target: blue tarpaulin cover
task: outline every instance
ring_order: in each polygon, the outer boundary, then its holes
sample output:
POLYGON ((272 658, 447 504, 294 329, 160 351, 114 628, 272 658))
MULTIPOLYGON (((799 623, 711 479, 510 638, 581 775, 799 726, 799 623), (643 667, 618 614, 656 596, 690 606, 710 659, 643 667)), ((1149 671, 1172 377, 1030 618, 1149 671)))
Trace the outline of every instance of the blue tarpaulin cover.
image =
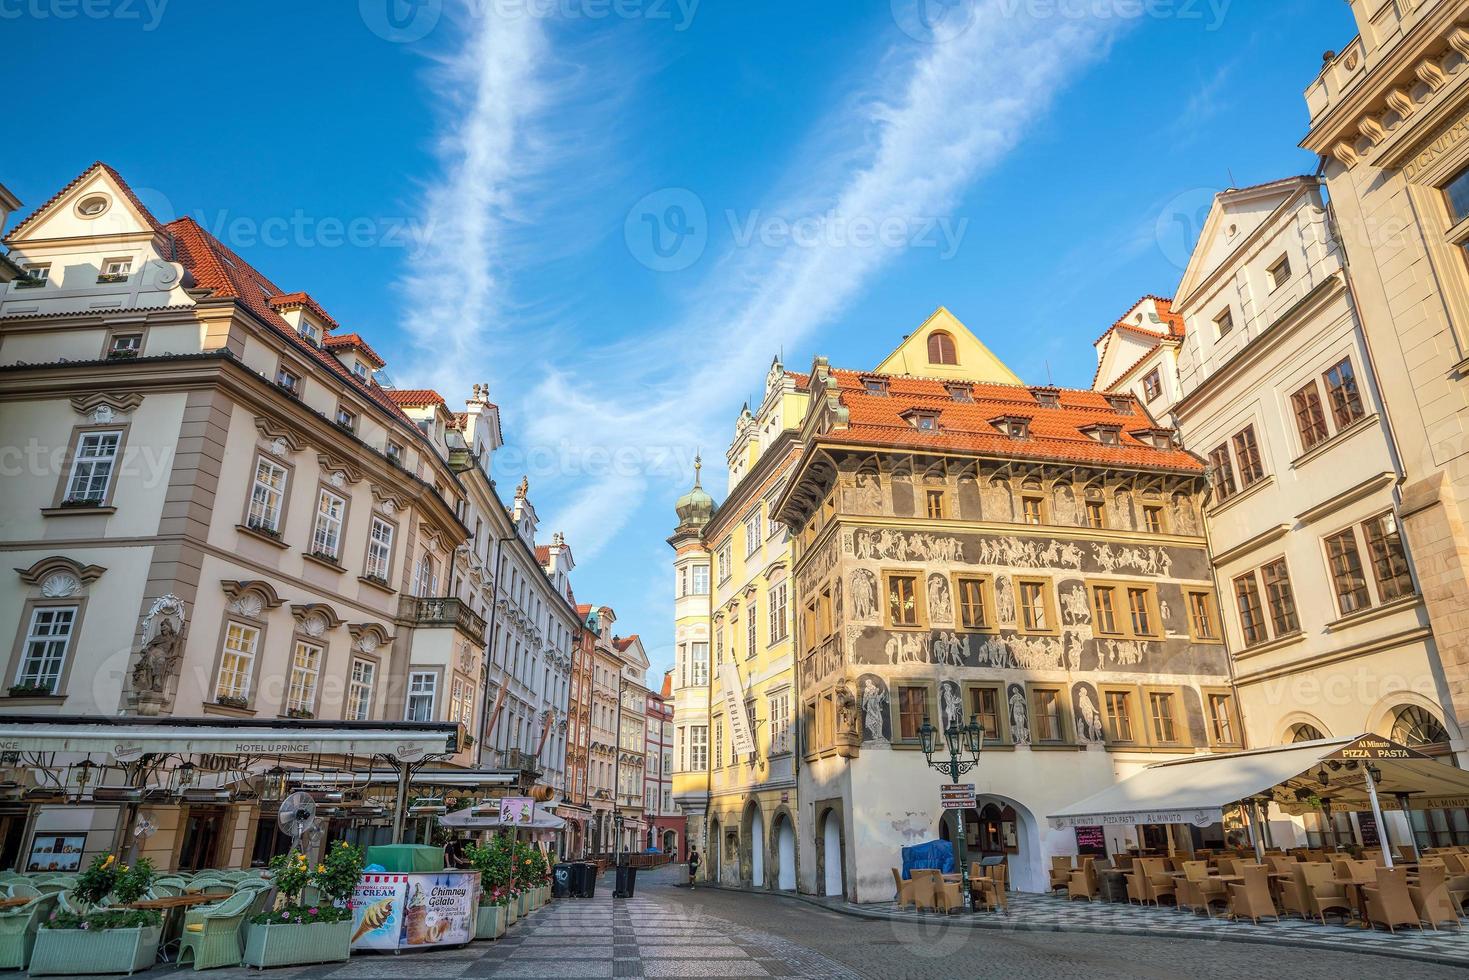
POLYGON ((902 875, 904 879, 910 878, 912 870, 936 870, 946 874, 953 873, 955 869, 953 849, 950 841, 936 840, 901 849, 902 875))

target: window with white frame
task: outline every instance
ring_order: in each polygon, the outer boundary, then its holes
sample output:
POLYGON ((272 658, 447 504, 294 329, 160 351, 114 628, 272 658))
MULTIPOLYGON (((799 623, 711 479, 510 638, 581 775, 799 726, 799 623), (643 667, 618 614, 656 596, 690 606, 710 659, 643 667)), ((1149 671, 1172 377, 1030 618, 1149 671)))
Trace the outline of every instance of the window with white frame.
POLYGON ((691 654, 691 686, 700 687, 707 686, 709 678, 709 643, 696 641, 690 644, 691 654))
POLYGON ((448 720, 452 722, 459 722, 467 726, 472 723, 474 700, 474 691, 470 682, 460 677, 455 676, 451 686, 451 697, 448 720))
POLYGON ((74 503, 100 503, 105 500, 115 466, 122 436, 120 431, 84 432, 78 440, 69 475, 65 500, 74 503))
POLYGON ((791 721, 790 714, 790 691, 784 690, 770 695, 768 699, 768 706, 770 733, 770 753, 775 754, 792 750, 789 734, 791 721))
POLYGON ((247 526, 272 533, 278 533, 287 481, 287 469, 262 457, 258 459, 251 492, 251 497, 247 517, 247 526))
POLYGON ((708 564, 697 564, 691 567, 691 582, 690 595, 708 595, 710 590, 709 571, 708 564))
POLYGON ((745 534, 746 556, 751 555, 758 551, 762 542, 761 527, 761 517, 760 506, 757 505, 754 512, 750 515, 745 524, 745 534))
POLYGON ((345 499, 323 488, 319 494, 315 528, 313 534, 313 553, 327 557, 334 561, 339 558, 342 530, 346 504, 345 499))
POLYGON ((411 672, 409 676, 408 694, 405 711, 405 720, 423 722, 434 720, 435 715, 438 674, 431 672, 411 672))
POLYGON ((314 711, 323 651, 321 647, 298 640, 294 645, 287 699, 287 712, 310 714, 314 711))
POLYGON ((140 355, 143 337, 141 333, 114 334, 109 341, 107 355, 109 359, 116 359, 133 358, 140 355))
POLYGON ((253 626, 236 622, 228 622, 225 637, 215 695, 217 701, 226 699, 244 701, 248 699, 260 637, 260 630, 253 626))
POLYGON ((276 381, 277 386, 293 394, 299 394, 300 386, 300 376, 286 367, 282 366, 278 370, 276 381))
POLYGON ((25 277, 32 282, 45 282, 49 280, 50 264, 37 264, 25 266, 25 277))
POLYGON ((758 605, 756 600, 751 600, 746 607, 746 659, 750 659, 756 656, 758 649, 757 631, 758 605))
POLYGON ((111 258, 104 260, 102 267, 102 276, 116 276, 125 277, 131 274, 132 258, 111 258))
POLYGON ((364 721, 370 718, 374 696, 376 672, 377 665, 372 661, 354 658, 350 674, 347 704, 347 720, 364 721))
POLYGON ((438 584, 437 573, 437 565, 433 557, 425 551, 421 557, 415 571, 413 591, 419 597, 433 597, 437 595, 438 584))
POLYGON ((788 583, 784 580, 775 584, 770 590, 768 614, 769 624, 769 642, 774 644, 783 640, 788 636, 789 630, 788 607, 788 583))
POLYGON ((298 332, 302 337, 319 346, 320 344, 320 332, 316 327, 302 316, 298 332))
POLYGON ((386 582, 390 569, 394 529, 392 525, 374 516, 370 532, 365 571, 367 577, 386 582))
POLYGON ((15 685, 46 690, 56 694, 68 652, 78 612, 77 605, 64 606, 44 606, 33 609, 27 629, 21 660, 15 680, 15 685))
POLYGON ((731 551, 730 543, 727 541, 722 544, 717 553, 717 581, 721 584, 728 580, 732 572, 731 551))

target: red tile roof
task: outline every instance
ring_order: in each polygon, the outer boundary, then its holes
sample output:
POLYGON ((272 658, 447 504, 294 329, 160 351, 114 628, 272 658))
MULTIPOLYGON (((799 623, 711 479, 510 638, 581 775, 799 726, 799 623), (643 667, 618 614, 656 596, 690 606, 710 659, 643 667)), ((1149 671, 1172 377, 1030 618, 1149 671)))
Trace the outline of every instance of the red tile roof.
POLYGON ((541 545, 537 545, 534 549, 535 557, 538 563, 544 566, 550 563, 550 553, 549 546, 541 545))
POLYGON ((620 651, 625 651, 640 639, 638 634, 632 634, 626 637, 618 638, 614 638, 614 645, 620 651))
POLYGON ((395 405, 407 407, 421 407, 446 404, 444 397, 436 391, 429 389, 386 389, 385 394, 395 405))
POLYGON ((1059 388, 1059 407, 1042 407, 1028 387, 987 383, 971 383, 973 402, 955 402, 942 381, 833 369, 841 402, 849 411, 849 428, 822 433, 818 440, 913 449, 946 449, 1010 458, 1202 472, 1202 464, 1190 454, 1178 449, 1160 449, 1139 439, 1126 430, 1148 427, 1153 423, 1134 398, 1128 397, 1135 410, 1130 415, 1115 410, 1104 393, 1059 388), (1016 441, 996 430, 991 419, 1016 415, 1030 418, 1030 438, 1016 441), (1097 424, 1123 427, 1119 446, 1104 445, 1080 431, 1097 424), (920 431, 902 417, 915 409, 938 414, 937 432, 920 431), (884 395, 868 393, 863 378, 885 377, 889 391, 884 395))
POLYGON ((272 297, 269 302, 273 308, 285 311, 302 308, 306 309, 332 329, 336 329, 339 325, 307 292, 295 292, 272 297))
MULTIPOLYGON (((1186 331, 1184 318, 1172 310, 1172 299, 1149 294, 1142 297, 1129 308, 1133 310, 1150 299, 1156 303, 1159 317, 1163 322, 1164 329, 1160 331, 1152 327, 1133 323, 1125 318, 1116 322, 1094 341, 1094 346, 1111 337, 1116 331, 1126 330, 1152 341, 1154 346, 1163 340, 1180 340, 1184 338, 1186 331)), ((1104 347, 1093 376, 1093 388, 1098 381, 1107 348, 1104 347)), ((1132 364, 1124 375, 1134 369, 1152 352, 1152 348, 1132 364)))
POLYGON ((358 333, 347 333, 328 337, 324 339, 324 346, 331 350, 344 349, 356 350, 379 368, 385 367, 385 361, 358 333))
POLYGON ((163 226, 142 203, 128 184, 115 169, 100 161, 92 164, 13 228, 4 240, 8 242, 40 214, 99 169, 105 171, 115 182, 151 228, 156 231, 162 230, 163 226))

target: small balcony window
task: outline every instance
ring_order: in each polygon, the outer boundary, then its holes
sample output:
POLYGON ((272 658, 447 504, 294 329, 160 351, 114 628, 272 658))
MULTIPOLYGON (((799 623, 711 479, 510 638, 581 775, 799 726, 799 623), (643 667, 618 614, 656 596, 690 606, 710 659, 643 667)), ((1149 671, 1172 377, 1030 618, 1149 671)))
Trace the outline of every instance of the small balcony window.
POLYGON ((335 423, 340 427, 349 431, 355 431, 357 416, 345 408, 339 408, 335 418, 335 423))
POLYGON ((129 279, 131 272, 132 258, 113 258, 104 260, 101 272, 97 278, 97 283, 120 283, 125 282, 129 279))
POLYGON ((16 282, 16 288, 43 288, 49 280, 50 265, 32 265, 26 267, 24 276, 16 282))
POLYGON ((134 358, 140 355, 142 343, 142 334, 117 334, 112 337, 108 349, 108 359, 123 359, 134 358))

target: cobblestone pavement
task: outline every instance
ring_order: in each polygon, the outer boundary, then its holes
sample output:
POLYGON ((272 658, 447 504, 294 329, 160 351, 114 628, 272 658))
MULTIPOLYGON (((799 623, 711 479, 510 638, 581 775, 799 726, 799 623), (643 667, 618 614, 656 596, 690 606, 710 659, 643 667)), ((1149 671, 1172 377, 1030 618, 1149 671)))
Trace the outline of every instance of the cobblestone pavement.
MULTIPOLYGON (((559 900, 516 925, 500 941, 441 951, 399 955, 357 955, 345 963, 259 972, 230 969, 208 971, 209 980, 327 980, 376 980, 380 978, 549 978, 808 977, 823 980, 1005 976, 1008 980, 1144 978, 1162 980, 1287 976, 1294 980, 1345 980, 1410 975, 1416 980, 1465 977, 1463 968, 1406 962, 1379 956, 1224 941, 1160 932, 1159 937, 1029 932, 974 928, 944 921, 878 921, 848 916, 798 899, 703 888, 693 891, 672 885, 679 872, 666 870, 641 876, 635 899, 612 900, 609 880, 600 881, 595 900, 559 900)), ((184 972, 157 967, 148 976, 183 980, 184 972)))

